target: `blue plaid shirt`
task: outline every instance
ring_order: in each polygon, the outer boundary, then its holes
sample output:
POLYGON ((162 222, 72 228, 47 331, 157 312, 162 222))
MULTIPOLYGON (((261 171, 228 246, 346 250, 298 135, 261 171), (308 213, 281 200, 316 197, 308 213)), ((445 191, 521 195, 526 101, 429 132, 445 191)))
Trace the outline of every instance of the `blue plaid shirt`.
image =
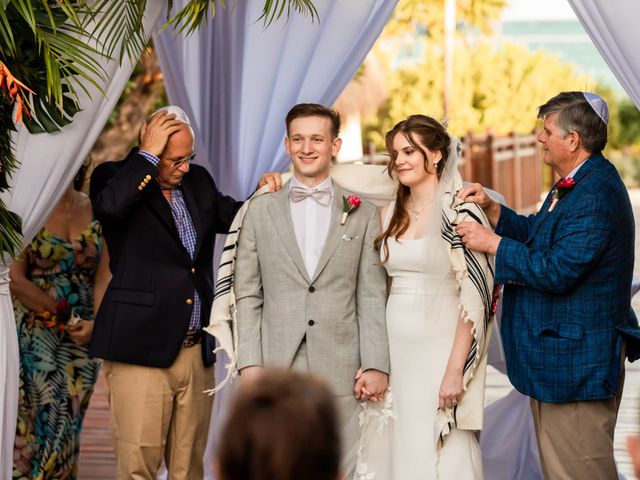
MULTIPOLYGON (((194 225, 185 203, 183 194, 180 187, 176 187, 171 190, 171 200, 169 204, 179 236, 183 245, 188 252, 193 261, 196 243, 196 233, 194 225)), ((195 330, 200 329, 201 323, 201 300, 196 289, 194 291, 194 300, 193 309, 189 325, 189 330, 195 330)), ((159 162, 159 158, 148 152, 140 150, 139 153, 156 167, 159 162)))

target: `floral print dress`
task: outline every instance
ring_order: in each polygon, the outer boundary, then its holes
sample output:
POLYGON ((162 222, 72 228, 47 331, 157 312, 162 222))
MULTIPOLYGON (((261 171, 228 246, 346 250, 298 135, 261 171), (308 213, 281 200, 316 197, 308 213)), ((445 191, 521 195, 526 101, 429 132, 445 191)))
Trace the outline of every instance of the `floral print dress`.
POLYGON ((93 320, 93 281, 102 248, 101 224, 94 220, 70 243, 56 236, 45 228, 39 232, 24 252, 28 278, 56 301, 58 309, 54 314, 30 311, 18 301, 14 301, 20 356, 20 378, 19 407, 14 456, 13 479, 76 479, 77 473, 82 422, 98 377, 100 362, 89 356, 88 345, 77 345, 65 331, 65 325, 72 313, 86 320, 93 320))

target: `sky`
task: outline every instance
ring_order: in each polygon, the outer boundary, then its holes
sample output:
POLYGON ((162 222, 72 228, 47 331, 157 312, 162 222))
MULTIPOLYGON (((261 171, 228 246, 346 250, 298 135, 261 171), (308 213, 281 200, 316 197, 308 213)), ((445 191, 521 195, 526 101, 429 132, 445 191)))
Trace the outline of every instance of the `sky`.
POLYGON ((510 5, 504 10, 503 21, 524 20, 575 20, 576 16, 567 0, 508 0, 510 5))

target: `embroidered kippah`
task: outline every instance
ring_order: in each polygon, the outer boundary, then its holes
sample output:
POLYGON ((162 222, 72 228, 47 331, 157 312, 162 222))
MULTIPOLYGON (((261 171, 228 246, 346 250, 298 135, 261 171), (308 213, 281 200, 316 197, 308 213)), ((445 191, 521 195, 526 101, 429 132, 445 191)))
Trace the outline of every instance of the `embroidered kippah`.
POLYGON ((607 104, 603 98, 596 94, 591 92, 582 92, 583 96, 587 100, 591 107, 598 116, 606 125, 608 125, 609 119, 609 112, 607 104))

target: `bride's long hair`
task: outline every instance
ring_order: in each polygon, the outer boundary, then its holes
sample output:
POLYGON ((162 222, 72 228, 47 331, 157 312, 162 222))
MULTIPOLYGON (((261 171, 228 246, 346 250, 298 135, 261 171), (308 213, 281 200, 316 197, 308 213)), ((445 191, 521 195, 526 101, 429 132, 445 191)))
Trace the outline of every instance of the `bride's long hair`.
MULTIPOLYGON (((427 154, 423 146, 432 151, 439 151, 442 159, 438 162, 436 173, 438 180, 440 180, 448 159, 448 149, 452 140, 443 125, 433 118, 425 115, 415 114, 396 124, 385 136, 386 147, 390 158, 387 168, 388 175, 393 179, 396 174, 396 160, 397 156, 393 148, 393 140, 397 134, 403 134, 411 146, 422 154, 424 161, 424 168, 427 172, 427 154)), ((383 264, 388 258, 387 238, 391 237, 398 239, 409 228, 409 216, 404 205, 410 195, 410 188, 399 183, 395 201, 394 210, 387 228, 376 238, 374 245, 376 249, 383 248, 383 264)))

